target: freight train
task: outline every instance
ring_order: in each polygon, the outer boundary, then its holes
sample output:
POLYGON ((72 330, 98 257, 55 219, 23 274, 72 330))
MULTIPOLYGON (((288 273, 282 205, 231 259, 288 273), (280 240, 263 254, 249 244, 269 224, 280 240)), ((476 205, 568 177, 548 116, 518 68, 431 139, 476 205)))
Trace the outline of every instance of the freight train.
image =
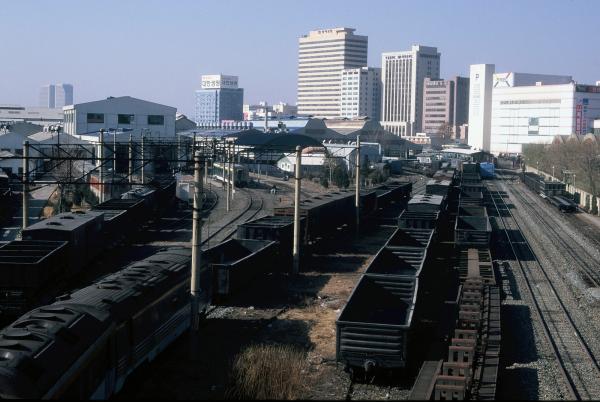
MULTIPOLYGON (((407 209, 398 216, 398 228, 367 267, 336 322, 336 360, 343 363, 354 379, 365 379, 377 374, 412 368, 420 359, 418 350, 423 351, 423 334, 430 334, 434 329, 424 327, 429 320, 427 311, 435 310, 442 311, 446 321, 452 321, 451 317, 458 316, 458 306, 451 307, 452 302, 445 301, 440 293, 451 292, 448 288, 452 288, 458 293, 459 286, 471 273, 469 264, 446 272, 441 271, 430 258, 439 245, 439 240, 445 237, 443 222, 450 221, 452 215, 456 216, 454 228, 455 253, 462 255, 464 249, 469 248, 479 255, 489 255, 491 227, 485 206, 459 201, 471 198, 473 193, 479 199, 484 191, 479 173, 473 166, 467 166, 467 171, 459 176, 447 171, 434 174, 437 179, 429 182, 424 195, 416 195, 408 203, 407 209), (446 184, 439 179, 451 181, 446 184), (447 282, 443 278, 455 279, 447 282)), ((487 263, 482 263, 480 276, 493 281, 491 258, 487 258, 487 263)), ((494 348, 500 345, 494 337, 494 348)), ((490 291, 497 295, 497 287, 490 291)), ((435 379, 429 389, 433 390, 435 379)), ((441 340, 447 343, 450 337, 441 340)), ((487 318, 481 317, 483 323, 487 318)))
MULTIPOLYGON (((56 302, 30 311, 0 333, 0 398, 107 398, 121 389, 128 375, 142 363, 153 359, 190 325, 189 283, 191 255, 189 249, 169 248, 128 266, 119 272, 107 276, 89 286, 58 298, 56 302)), ((206 250, 202 253, 200 310, 204 310, 208 303, 221 300, 245 287, 254 276, 274 269, 283 249, 291 247, 291 217, 286 215, 273 215, 238 226, 236 239, 231 239, 206 250)), ((411 183, 392 183, 386 185, 385 191, 365 193, 361 200, 366 217, 370 212, 394 203, 402 204, 411 193, 411 183)), ((304 204, 302 223, 309 239, 317 238, 323 234, 323 226, 312 224, 308 230, 307 222, 331 207, 314 201, 304 204)), ((346 193, 330 197, 330 202, 338 206, 345 203, 346 193)), ((352 221, 355 215, 353 208, 346 208, 345 220, 352 221)), ((49 252, 46 258, 58 258, 49 252)), ((63 241, 61 247, 66 247, 69 241, 63 241)))
POLYGON ((523 172, 520 176, 524 184, 531 190, 546 200, 561 212, 569 213, 578 212, 578 205, 573 201, 566 197, 566 187, 565 183, 559 181, 547 180, 541 176, 531 172, 523 172))
POLYGON ((89 211, 77 211, 62 213, 29 226, 22 231, 22 240, 12 241, 0 247, 0 273, 2 280, 0 287, 0 308, 3 318, 18 316, 33 306, 46 303, 52 299, 54 289, 60 286, 79 273, 105 249, 118 239, 126 237, 136 230, 140 229, 143 223, 167 209, 174 198, 175 184, 173 179, 156 180, 141 188, 127 193, 120 199, 111 200, 98 204, 89 211))
POLYGON ((345 365, 355 379, 377 373, 405 369, 415 360, 414 344, 422 327, 420 322, 424 305, 434 302, 429 289, 436 281, 432 279, 430 257, 443 231, 448 216, 448 208, 456 194, 453 188, 455 174, 449 169, 434 173, 439 179, 429 181, 424 195, 416 195, 406 202, 406 209, 397 217, 398 228, 379 251, 369 265, 356 286, 336 322, 336 359, 345 365))

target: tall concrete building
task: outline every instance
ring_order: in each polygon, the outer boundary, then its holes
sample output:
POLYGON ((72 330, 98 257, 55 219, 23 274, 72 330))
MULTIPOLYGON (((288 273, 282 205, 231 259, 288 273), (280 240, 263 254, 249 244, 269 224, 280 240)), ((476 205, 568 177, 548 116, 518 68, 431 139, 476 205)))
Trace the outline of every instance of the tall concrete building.
POLYGON ((373 120, 380 121, 381 93, 381 69, 372 67, 363 67, 355 69, 343 69, 341 75, 341 117, 352 118, 361 116, 368 117, 373 120))
POLYGON ((423 90, 423 84, 425 77, 439 79, 441 54, 437 52, 437 48, 418 45, 413 45, 411 51, 395 52, 387 52, 382 54, 382 92, 381 123, 384 128, 402 137, 414 135, 421 130, 422 118, 423 90))
POLYGON ((304 35, 299 38, 298 91, 298 114, 302 116, 309 116, 325 118, 340 118, 341 74, 343 69, 356 68, 367 66, 368 37, 354 34, 355 28, 338 28, 310 31, 308 35, 304 35))
POLYGON ((55 108, 61 108, 73 104, 73 85, 69 84, 57 84, 55 87, 55 108))
POLYGON ((201 125, 210 124, 220 125, 224 120, 243 121, 243 89, 238 87, 238 76, 220 75, 203 75, 201 81, 201 89, 196 91, 195 119, 196 123, 201 125))
POLYGON ((39 106, 45 108, 61 108, 73 104, 73 85, 60 83, 58 84, 51 84, 43 86, 40 91, 40 95, 39 106))
POLYGON ((55 108, 55 86, 52 84, 42 86, 40 91, 39 102, 39 106, 43 108, 55 108))
POLYGON ((469 116, 469 123, 468 144, 475 149, 487 151, 490 152, 491 136, 491 116, 492 94, 492 83, 495 70, 495 65, 491 64, 479 64, 470 66, 469 116))
POLYGON ((425 78, 423 88, 423 107, 422 105, 423 114, 421 128, 422 131, 428 134, 437 134, 441 136, 444 134, 444 125, 452 126, 454 115, 453 111, 454 107, 454 82, 450 80, 436 79, 425 78))
POLYGON ((469 78, 461 77, 458 76, 450 80, 425 78, 423 90, 423 114, 421 130, 428 134, 444 134, 442 129, 448 129, 448 134, 455 136, 459 131, 459 127, 468 121, 469 78))
POLYGON ((458 133, 458 128, 464 124, 468 123, 470 79, 466 77, 455 76, 453 80, 454 84, 454 110, 453 123, 455 127, 455 133, 458 133))

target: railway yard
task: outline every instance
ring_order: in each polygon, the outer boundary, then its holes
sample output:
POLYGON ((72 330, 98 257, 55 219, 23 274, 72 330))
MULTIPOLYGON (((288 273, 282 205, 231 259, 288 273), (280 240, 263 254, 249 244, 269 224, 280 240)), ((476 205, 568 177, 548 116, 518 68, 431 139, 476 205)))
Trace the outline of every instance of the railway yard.
MULTIPOLYGON (((237 392, 233 368, 239 354, 254 345, 288 345, 302 357, 302 380, 290 398, 341 400, 458 399, 596 400, 600 397, 600 220, 582 213, 561 213, 559 203, 539 196, 538 179, 515 170, 496 170, 496 179, 482 180, 476 163, 463 163, 459 170, 446 165, 430 178, 414 173, 401 174, 382 186, 360 190, 360 227, 355 224, 354 191, 330 190, 308 182, 301 194, 301 269, 298 275, 290 275, 293 219, 293 182, 264 177, 256 185, 236 189, 228 212, 224 200, 227 194, 219 182, 207 178, 202 213, 202 299, 204 314, 197 334, 189 329, 189 304, 184 301, 189 288, 189 249, 192 236, 192 208, 171 198, 168 184, 156 185, 156 205, 151 219, 141 219, 134 208, 144 208, 133 201, 99 205, 87 214, 105 210, 105 226, 95 235, 110 238, 100 249, 85 249, 86 269, 82 255, 65 254, 63 244, 43 244, 70 263, 53 289, 23 289, 22 281, 5 292, 3 323, 0 342, 0 392, 3 397, 61 397, 217 399, 248 397, 237 392), (53 356, 63 356, 62 363, 52 367, 53 356), (127 206, 129 213, 114 212, 127 206)), ((46 231, 31 226, 22 239, 0 247, 2 269, 11 269, 15 251, 46 240, 46 231)))

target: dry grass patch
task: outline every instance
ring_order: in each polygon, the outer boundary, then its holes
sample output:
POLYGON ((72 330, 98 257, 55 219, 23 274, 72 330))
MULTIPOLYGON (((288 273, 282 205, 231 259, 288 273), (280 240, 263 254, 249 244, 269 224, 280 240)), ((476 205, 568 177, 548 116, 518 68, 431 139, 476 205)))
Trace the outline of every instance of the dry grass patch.
POLYGON ((237 355, 234 361, 232 373, 232 380, 233 384, 228 393, 230 398, 249 399, 302 399, 308 366, 304 352, 299 348, 288 345, 273 345, 261 344, 248 346, 237 355))

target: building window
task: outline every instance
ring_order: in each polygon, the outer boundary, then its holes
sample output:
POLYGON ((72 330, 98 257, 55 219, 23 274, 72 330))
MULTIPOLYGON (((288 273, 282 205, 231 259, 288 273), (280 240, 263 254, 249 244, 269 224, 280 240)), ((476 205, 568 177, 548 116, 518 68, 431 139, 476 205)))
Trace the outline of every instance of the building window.
POLYGON ((134 120, 134 115, 124 114, 118 114, 118 124, 133 124, 134 120))
POLYGON ((164 116, 162 115, 149 115, 147 120, 147 124, 150 125, 164 125, 164 116))
POLYGON ((87 123, 104 123, 104 114, 100 113, 87 113, 87 123))

